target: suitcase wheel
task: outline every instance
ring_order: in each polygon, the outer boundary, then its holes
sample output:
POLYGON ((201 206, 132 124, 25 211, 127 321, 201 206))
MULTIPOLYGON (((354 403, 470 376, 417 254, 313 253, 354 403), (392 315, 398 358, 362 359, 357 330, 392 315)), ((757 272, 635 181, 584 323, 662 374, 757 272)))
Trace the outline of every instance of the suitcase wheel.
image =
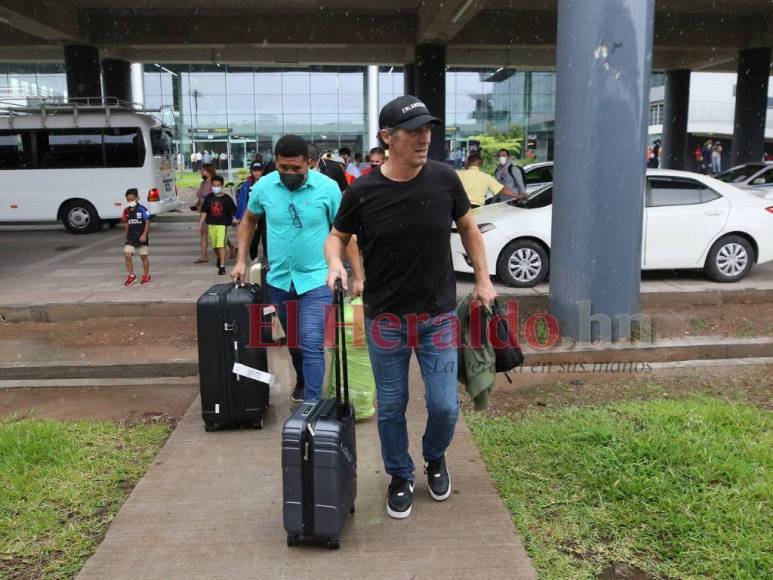
POLYGON ((262 417, 259 421, 254 423, 253 426, 254 429, 259 430, 263 429, 264 424, 263 419, 262 417))
POLYGON ((300 544, 300 542, 297 536, 293 536, 289 535, 287 537, 287 545, 288 547, 292 547, 300 544))
POLYGON ((207 432, 211 432, 215 430, 216 428, 216 424, 209 422, 205 422, 205 431, 207 432))
POLYGON ((335 539, 333 540, 328 540, 327 544, 327 548, 331 550, 336 550, 340 549, 340 541, 339 539, 335 539))
POLYGON ((353 505, 350 510, 350 514, 354 514, 355 512, 355 506, 353 505))

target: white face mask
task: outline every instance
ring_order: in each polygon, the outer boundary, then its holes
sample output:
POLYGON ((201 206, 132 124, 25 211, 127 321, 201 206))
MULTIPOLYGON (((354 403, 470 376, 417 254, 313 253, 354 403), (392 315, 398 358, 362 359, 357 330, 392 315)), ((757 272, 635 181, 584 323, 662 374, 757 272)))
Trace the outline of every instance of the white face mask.
POLYGON ((216 187, 212 187, 212 192, 216 194, 220 193, 222 189, 221 187, 215 186, 216 187))
POLYGON ((128 206, 131 208, 133 208, 137 206, 137 202, 135 201, 130 201, 132 202, 128 202, 128 206))
POLYGON ((507 164, 508 160, 507 156, 499 156, 499 164, 503 166, 507 164))

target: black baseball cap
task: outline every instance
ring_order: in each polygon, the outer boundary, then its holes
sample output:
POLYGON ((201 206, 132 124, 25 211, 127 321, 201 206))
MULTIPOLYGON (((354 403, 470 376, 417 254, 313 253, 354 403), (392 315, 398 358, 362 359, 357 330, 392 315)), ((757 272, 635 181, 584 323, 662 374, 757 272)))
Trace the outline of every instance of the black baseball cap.
POLYGON ((263 164, 259 162, 255 162, 251 164, 250 169, 251 171, 255 171, 260 170, 261 172, 264 168, 263 164))
POLYGON ((396 98, 384 105, 379 115, 379 128, 389 127, 410 130, 416 129, 428 123, 436 125, 443 124, 440 120, 432 116, 424 103, 416 97, 409 95, 405 95, 396 98))

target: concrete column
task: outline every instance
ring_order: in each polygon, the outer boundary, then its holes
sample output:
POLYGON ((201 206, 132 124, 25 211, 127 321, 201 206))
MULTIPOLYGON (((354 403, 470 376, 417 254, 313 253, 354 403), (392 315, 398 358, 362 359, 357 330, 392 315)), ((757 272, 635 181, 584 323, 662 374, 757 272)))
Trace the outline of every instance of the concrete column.
POLYGON ((111 97, 123 101, 132 102, 132 86, 131 65, 128 61, 116 59, 103 59, 102 63, 104 90, 104 95, 106 98, 111 97))
POLYGON ((666 72, 665 89, 663 131, 663 150, 661 154, 662 168, 684 170, 686 157, 690 83, 691 70, 671 70, 666 72))
POLYGON ((415 95, 415 63, 410 63, 403 66, 404 74, 404 95, 415 95))
POLYGON ((743 163, 761 161, 763 157, 767 106, 767 98, 771 59, 771 47, 746 49, 739 51, 734 130, 731 159, 731 166, 743 163))
POLYGON ((446 46, 439 44, 426 44, 416 46, 415 79, 415 95, 425 103, 432 115, 443 121, 443 125, 434 126, 432 130, 432 139, 429 150, 429 158, 441 161, 445 159, 445 80, 446 58, 446 46))
POLYGON ((367 69, 367 106, 368 148, 370 149, 379 145, 378 137, 379 129, 378 117, 379 113, 379 67, 376 65, 370 65, 367 69))
POLYGON ((145 98, 144 89, 144 67, 143 63, 131 63, 131 88, 132 100, 138 108, 144 107, 145 98))
POLYGON ((90 45, 65 45, 64 50, 64 56, 68 95, 68 99, 83 98, 92 98, 97 99, 102 98, 100 61, 98 48, 90 45))
POLYGON ((642 228, 645 182, 644 152, 647 140, 650 76, 653 36, 654 0, 558 0, 556 92, 555 163, 552 221, 550 312, 559 320, 561 335, 584 341, 600 338, 618 340, 630 337, 630 324, 625 320, 639 311, 642 228))

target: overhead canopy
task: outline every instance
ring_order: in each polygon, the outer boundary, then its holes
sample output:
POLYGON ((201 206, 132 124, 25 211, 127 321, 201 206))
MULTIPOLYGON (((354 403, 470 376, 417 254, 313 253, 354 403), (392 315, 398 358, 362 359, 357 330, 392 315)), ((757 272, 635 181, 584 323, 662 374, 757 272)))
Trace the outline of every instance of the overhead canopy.
MULTIPOLYGON (((451 66, 507 66, 545 70, 555 66, 556 0, 379 0, 375 2, 356 0, 223 0, 95 0, 5 0, 0 8, 0 61, 55 61, 63 59, 63 44, 91 44, 100 47, 103 57, 141 62, 190 63, 312 64, 335 63, 400 65, 412 61, 416 44, 439 43, 448 45, 447 64, 451 66)), ((654 70, 685 68, 696 70, 735 71, 738 49, 773 45, 773 8, 769 0, 658 0, 656 7, 654 70)))

